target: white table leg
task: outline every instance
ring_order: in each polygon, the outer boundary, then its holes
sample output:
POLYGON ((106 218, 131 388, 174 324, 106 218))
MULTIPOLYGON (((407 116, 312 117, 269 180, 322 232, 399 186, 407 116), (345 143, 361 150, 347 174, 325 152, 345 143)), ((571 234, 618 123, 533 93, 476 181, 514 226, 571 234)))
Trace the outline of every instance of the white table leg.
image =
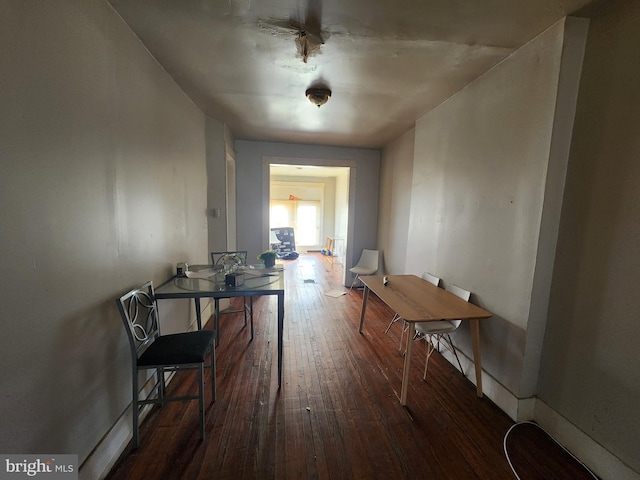
POLYGON ((366 309, 367 301, 369 294, 370 289, 365 285, 364 287, 361 314, 359 329, 359 332, 362 333, 366 309))
POLYGON ((480 338, 479 319, 470 319, 470 325, 472 336, 472 345, 474 357, 474 362, 476 378, 476 388, 478 397, 483 397, 482 380, 481 353, 480 344, 480 338))

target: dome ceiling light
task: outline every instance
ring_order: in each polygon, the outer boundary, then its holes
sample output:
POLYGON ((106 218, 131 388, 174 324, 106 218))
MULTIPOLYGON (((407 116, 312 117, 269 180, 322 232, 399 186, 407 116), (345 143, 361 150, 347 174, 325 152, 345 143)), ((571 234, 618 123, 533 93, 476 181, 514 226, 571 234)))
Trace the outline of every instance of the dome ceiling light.
POLYGON ((331 95, 331 91, 327 88, 323 87, 313 87, 306 90, 305 94, 309 101, 318 107, 324 105, 328 100, 331 95))

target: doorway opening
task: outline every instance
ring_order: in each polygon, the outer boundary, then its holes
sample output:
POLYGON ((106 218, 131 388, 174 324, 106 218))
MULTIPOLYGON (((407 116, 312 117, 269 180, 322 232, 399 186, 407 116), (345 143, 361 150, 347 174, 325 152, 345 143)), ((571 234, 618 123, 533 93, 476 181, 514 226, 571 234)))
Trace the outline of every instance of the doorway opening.
POLYGON ((340 246, 330 253, 334 262, 344 264, 349 224, 349 191, 351 167, 345 166, 330 166, 271 163, 269 170, 270 174, 269 185, 269 229, 292 229, 297 253, 327 251, 328 244, 340 246))

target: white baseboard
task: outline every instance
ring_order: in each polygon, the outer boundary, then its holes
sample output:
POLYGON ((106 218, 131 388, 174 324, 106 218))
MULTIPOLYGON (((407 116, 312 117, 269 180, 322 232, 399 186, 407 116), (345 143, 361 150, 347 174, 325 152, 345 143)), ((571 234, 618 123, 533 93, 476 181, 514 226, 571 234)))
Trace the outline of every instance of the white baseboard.
POLYGON ((640 480, 640 473, 636 472, 578 428, 539 399, 536 399, 534 419, 551 436, 585 464, 599 477, 604 480, 640 480))
MULTIPOLYGON (((618 458, 538 398, 534 397, 520 399, 483 370, 482 377, 484 395, 491 400, 515 422, 533 420, 558 442, 580 460, 600 478, 604 480, 640 480, 640 474, 626 465, 618 458)), ((458 350, 458 354, 466 377, 475 385, 475 371, 473 362, 458 350)), ((457 370, 458 366, 452 353, 444 348, 441 353, 457 370)))
POLYGON ((124 414, 120 416, 116 423, 103 438, 81 466, 78 473, 79 480, 92 480, 105 478, 106 476, 122 454, 132 437, 131 410, 131 405, 124 414))
MULTIPOLYGON (((107 433, 100 441, 79 468, 78 475, 79 480, 93 480, 105 478, 118 460, 131 440, 133 435, 132 428, 132 417, 131 404, 107 433)), ((202 319, 209 319, 212 315, 213 302, 209 302, 202 310, 202 319)), ((151 406, 147 406, 141 413, 140 424, 151 410, 151 406)), ((196 329, 197 325, 194 317, 191 325, 191 329, 196 329)), ((169 384, 173 375, 165 381, 169 384)))
MULTIPOLYGON (((517 397, 509 390, 483 370, 482 377, 483 394, 492 401, 514 421, 523 421, 534 419, 535 398, 531 397, 522 399, 517 397)), ((456 348, 466 378, 476 386, 475 371, 475 367, 473 362, 456 348)), ((440 353, 458 370, 458 365, 452 353, 446 349, 442 349, 440 353)))

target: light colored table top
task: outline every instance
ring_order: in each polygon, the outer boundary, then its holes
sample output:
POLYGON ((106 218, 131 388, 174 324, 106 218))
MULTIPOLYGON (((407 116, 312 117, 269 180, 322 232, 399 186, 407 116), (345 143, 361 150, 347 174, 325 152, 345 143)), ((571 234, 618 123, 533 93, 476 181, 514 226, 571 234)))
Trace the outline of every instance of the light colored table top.
POLYGON ((413 322, 463 319, 475 319, 490 318, 492 314, 478 306, 465 301, 451 293, 446 291, 415 275, 387 275, 388 281, 387 286, 383 285, 383 274, 373 276, 359 276, 360 280, 386 304, 406 321, 413 322))

